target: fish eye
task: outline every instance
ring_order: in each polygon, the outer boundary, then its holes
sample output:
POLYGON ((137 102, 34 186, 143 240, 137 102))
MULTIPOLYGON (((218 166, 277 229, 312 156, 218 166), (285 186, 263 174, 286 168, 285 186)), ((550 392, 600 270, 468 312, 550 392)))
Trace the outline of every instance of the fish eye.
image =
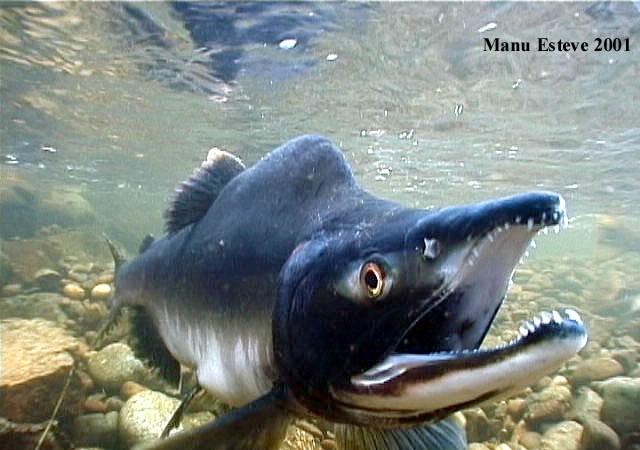
POLYGON ((368 297, 372 299, 375 299, 379 297, 383 294, 385 285, 385 274, 382 266, 374 262, 367 262, 362 268, 360 278, 361 284, 364 288, 368 297))

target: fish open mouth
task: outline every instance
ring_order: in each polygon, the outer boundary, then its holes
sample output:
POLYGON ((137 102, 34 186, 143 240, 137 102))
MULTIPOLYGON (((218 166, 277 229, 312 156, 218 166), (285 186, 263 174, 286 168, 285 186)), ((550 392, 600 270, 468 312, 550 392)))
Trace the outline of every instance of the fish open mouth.
POLYGON ((544 375, 556 369, 585 345, 587 337, 586 329, 578 313, 570 309, 541 313, 521 325, 517 338, 507 344, 487 349, 479 348, 504 298, 516 266, 537 233, 566 228, 568 221, 564 200, 557 194, 536 193, 483 204, 471 211, 444 210, 441 218, 432 221, 441 228, 423 227, 424 257, 433 258, 434 239, 438 240, 438 260, 430 266, 443 280, 441 286, 424 301, 421 312, 382 361, 362 373, 352 376, 348 385, 331 388, 334 399, 353 414, 378 417, 382 422, 407 423, 440 418, 454 411, 519 391, 544 375))

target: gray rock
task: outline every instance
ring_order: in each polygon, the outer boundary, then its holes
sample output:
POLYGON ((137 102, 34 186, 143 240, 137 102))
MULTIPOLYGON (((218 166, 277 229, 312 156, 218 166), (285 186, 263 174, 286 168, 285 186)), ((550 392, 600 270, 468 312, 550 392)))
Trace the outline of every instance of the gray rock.
POLYGON ((601 416, 601 420, 614 429, 618 434, 622 435, 626 433, 636 432, 640 431, 640 422, 637 417, 640 417, 640 378, 620 377, 616 377, 596 384, 596 387, 600 392, 604 401, 601 416))
POLYGON ((23 173, 17 170, 2 165, 0 168, 0 179, 2 179, 2 183, 0 183, 0 211, 9 211, 12 213, 6 214, 0 214, 0 237, 4 238, 32 236, 36 231, 38 227, 37 192, 23 177, 23 173))
POLYGON ((178 400, 156 391, 146 390, 134 395, 126 401, 120 412, 119 425, 119 434, 122 442, 129 446, 133 446, 134 444, 155 439, 159 436, 170 417, 179 404, 178 400))
POLYGON ((96 384, 109 390, 117 392, 125 381, 141 381, 144 377, 144 367, 142 362, 136 358, 131 348, 122 343, 114 343, 105 347, 99 351, 89 356, 87 360, 87 367, 91 376, 96 384))
POLYGON ((117 445, 118 437, 118 412, 109 412, 105 414, 96 413, 80 415, 75 418, 72 425, 72 435, 74 443, 80 446, 113 448, 117 445))
POLYGON ((42 211, 41 217, 47 219, 43 220, 44 224, 56 224, 65 227, 69 227, 93 223, 96 219, 95 211, 92 205, 84 198, 80 192, 75 189, 69 188, 59 188, 47 192, 47 195, 40 199, 39 207, 42 211))
POLYGON ((603 399, 593 390, 583 385, 578 391, 577 396, 573 399, 571 409, 566 415, 566 419, 577 421, 581 423, 588 419, 594 419, 599 420, 603 403, 603 399))
POLYGON ((582 422, 584 428, 582 444, 582 450, 620 450, 620 439, 614 430, 604 423, 598 420, 589 418, 582 422))
POLYGON ((583 431, 583 426, 574 421, 564 421, 553 425, 546 430, 542 436, 540 443, 540 450, 580 450, 581 446, 583 431))

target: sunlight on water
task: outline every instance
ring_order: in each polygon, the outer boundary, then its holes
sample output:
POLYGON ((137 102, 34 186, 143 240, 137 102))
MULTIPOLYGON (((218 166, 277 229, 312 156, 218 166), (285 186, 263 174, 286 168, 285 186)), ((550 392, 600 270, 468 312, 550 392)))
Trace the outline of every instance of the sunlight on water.
MULTIPOLYGON (((101 238, 104 232, 133 253, 145 233, 162 234, 162 214, 175 186, 197 168, 211 146, 219 146, 239 156, 249 165, 291 137, 307 133, 323 134, 342 148, 362 186, 380 196, 416 208, 430 208, 478 201, 533 190, 553 190, 567 198, 570 227, 558 236, 541 236, 514 277, 514 286, 488 340, 508 341, 527 311, 571 307, 581 312, 591 329, 591 341, 578 359, 572 360, 559 372, 570 380, 574 404, 587 386, 606 396, 599 382, 619 374, 639 380, 640 265, 640 124, 639 53, 640 13, 635 3, 490 3, 252 4, 186 5, 175 7, 168 3, 16 3, 0 4, 0 319, 42 317, 59 322, 85 346, 106 310, 105 303, 85 300, 100 276, 109 284, 110 258, 101 238), (487 52, 484 38, 536 43, 538 39, 589 42, 590 51, 531 52, 487 52), (629 38, 630 51, 594 51, 596 38, 629 38), (592 379, 577 381, 575 373, 585 363, 596 374, 598 361, 608 367, 592 379), (73 282, 85 288, 86 295, 60 297, 61 286, 73 282), (34 313, 16 304, 21 295, 40 295, 34 313)), ((484 419, 468 414, 471 424, 486 422, 489 436, 468 427, 470 438, 536 449, 551 425, 529 418, 537 396, 558 381, 544 381, 525 397, 531 408, 505 413, 506 402, 484 408, 484 419), (517 442, 523 426, 533 433, 517 442)), ((604 413, 597 418, 612 427, 625 448, 638 448, 640 429, 604 413)), ((63 429, 80 413, 98 412, 83 404, 68 410, 63 429)), ((554 415, 553 422, 573 420, 587 426, 566 408, 554 415)), ((87 386, 72 386, 80 398, 96 391, 90 378, 87 386)), ((48 417, 17 416, 16 422, 41 422, 48 417)))

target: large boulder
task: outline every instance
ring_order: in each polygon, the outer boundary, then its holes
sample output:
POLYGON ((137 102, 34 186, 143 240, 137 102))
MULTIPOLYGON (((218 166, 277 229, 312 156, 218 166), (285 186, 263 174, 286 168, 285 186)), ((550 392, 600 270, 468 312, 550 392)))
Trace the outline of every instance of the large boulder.
POLYGON ((82 386, 77 376, 71 373, 75 361, 71 353, 80 350, 81 343, 51 322, 38 319, 29 320, 17 319, 0 321, 2 337, 2 376, 0 380, 0 415, 14 422, 35 423, 49 419, 68 379, 69 383, 57 417, 78 413, 81 407, 82 395, 82 386))

